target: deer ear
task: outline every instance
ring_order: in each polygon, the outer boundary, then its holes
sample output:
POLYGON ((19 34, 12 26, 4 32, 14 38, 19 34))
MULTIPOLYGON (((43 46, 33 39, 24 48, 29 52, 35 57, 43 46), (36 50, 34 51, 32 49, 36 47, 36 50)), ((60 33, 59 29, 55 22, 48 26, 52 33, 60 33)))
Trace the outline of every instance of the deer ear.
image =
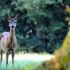
POLYGON ((15 18, 16 21, 18 19, 18 15, 17 15, 13 18, 15 18))
POLYGON ((11 18, 9 15, 7 19, 9 21, 11 18))

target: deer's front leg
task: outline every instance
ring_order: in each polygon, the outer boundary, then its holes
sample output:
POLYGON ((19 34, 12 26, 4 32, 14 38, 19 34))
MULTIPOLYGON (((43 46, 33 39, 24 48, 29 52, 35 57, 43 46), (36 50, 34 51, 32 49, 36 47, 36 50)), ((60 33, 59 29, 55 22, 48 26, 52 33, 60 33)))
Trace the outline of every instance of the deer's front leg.
POLYGON ((2 50, 0 50, 0 62, 2 62, 2 50))
POLYGON ((9 50, 7 50, 6 55, 6 64, 7 66, 8 62, 9 50))
POLYGON ((2 53, 3 51, 1 49, 1 63, 2 61, 2 53))
POLYGON ((12 49, 12 63, 14 67, 14 49, 12 49))

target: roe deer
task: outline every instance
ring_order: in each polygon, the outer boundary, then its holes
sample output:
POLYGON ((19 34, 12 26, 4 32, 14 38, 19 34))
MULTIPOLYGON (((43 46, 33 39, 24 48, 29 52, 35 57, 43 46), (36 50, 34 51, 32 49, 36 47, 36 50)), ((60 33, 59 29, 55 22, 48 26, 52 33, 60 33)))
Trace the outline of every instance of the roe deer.
POLYGON ((8 19, 10 30, 10 32, 5 32, 1 33, 0 38, 0 60, 2 63, 2 51, 5 51, 6 53, 6 66, 8 63, 8 58, 10 51, 12 55, 12 63, 14 66, 14 52, 17 45, 16 34, 15 36, 15 31, 17 20, 17 16, 16 16, 13 18, 12 19, 9 15, 8 19))

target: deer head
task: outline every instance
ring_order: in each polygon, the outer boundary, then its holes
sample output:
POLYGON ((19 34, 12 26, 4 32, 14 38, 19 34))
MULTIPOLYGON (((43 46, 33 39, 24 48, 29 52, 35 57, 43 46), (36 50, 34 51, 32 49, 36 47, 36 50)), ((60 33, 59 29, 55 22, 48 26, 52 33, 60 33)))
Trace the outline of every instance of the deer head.
POLYGON ((13 29, 16 27, 17 19, 18 16, 17 15, 13 18, 12 19, 9 15, 8 17, 9 27, 13 29))

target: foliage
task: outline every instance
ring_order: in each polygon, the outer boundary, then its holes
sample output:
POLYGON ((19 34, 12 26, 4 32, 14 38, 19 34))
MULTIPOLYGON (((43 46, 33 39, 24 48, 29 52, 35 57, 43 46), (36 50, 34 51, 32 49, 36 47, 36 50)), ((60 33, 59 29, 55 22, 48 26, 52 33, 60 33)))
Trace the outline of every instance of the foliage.
MULTIPOLYGON (((52 53, 56 50, 55 49, 59 48, 67 32, 67 24, 65 24, 66 22, 64 20, 67 15, 67 12, 65 12, 64 7, 63 5, 62 7, 62 0, 6 0, 4 1, 0 0, 1 1, 0 4, 0 26, 1 24, 0 28, 0 32, 7 31, 9 31, 9 28, 7 22, 8 24, 7 20, 7 16, 10 15, 12 17, 13 17, 17 14, 19 14, 17 27, 16 30, 16 34, 18 42, 18 45, 19 47, 23 47, 23 51, 26 47, 26 51, 31 52, 29 51, 34 52, 47 52, 52 53)), ((64 1, 63 3, 65 3, 64 1)))
POLYGON ((57 50, 54 54, 55 57, 52 59, 48 61, 46 61, 41 64, 37 66, 35 70, 40 70, 40 68, 44 68, 41 70, 45 70, 43 69, 48 70, 53 70, 51 69, 56 70, 70 70, 70 48, 69 50, 70 46, 70 31, 69 31, 64 41, 63 42, 62 47, 57 50))

